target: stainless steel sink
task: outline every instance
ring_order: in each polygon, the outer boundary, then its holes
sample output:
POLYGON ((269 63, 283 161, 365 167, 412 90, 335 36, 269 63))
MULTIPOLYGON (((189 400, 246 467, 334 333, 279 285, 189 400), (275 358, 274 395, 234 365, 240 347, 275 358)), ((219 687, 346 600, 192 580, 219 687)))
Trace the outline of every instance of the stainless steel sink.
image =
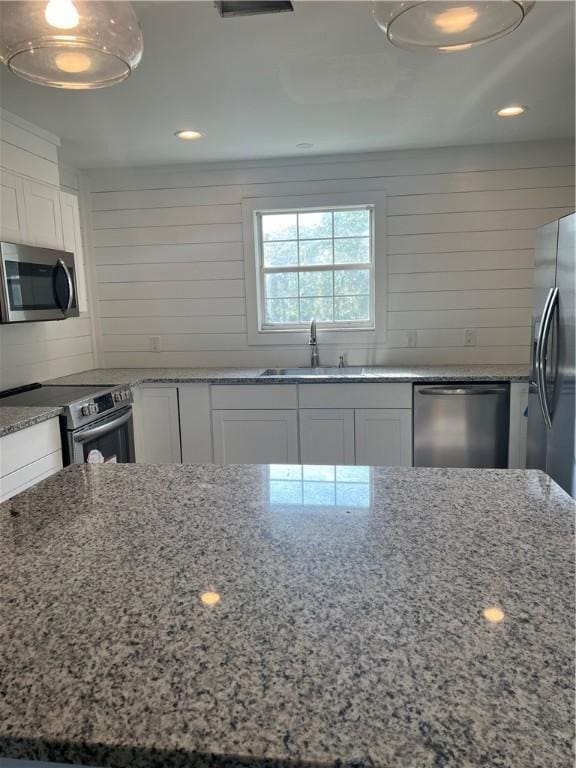
POLYGON ((336 366, 331 367, 303 368, 268 368, 259 376, 264 377, 304 377, 337 376, 342 377, 351 376, 360 376, 363 372, 365 367, 357 366, 349 366, 341 368, 336 366))

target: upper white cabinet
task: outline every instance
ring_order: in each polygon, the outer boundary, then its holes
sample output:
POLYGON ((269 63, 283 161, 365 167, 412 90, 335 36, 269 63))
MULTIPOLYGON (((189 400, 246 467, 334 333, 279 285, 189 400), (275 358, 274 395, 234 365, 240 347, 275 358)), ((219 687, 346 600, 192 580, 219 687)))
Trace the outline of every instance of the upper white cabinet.
POLYGON ((298 430, 296 410, 214 410, 212 413, 214 461, 221 464, 239 464, 298 463, 298 430))
POLYGON ((355 409, 356 464, 360 465, 383 466, 412 466, 412 411, 408 409, 355 409))
POLYGON ((28 224, 27 240, 30 244, 52 248, 63 248, 62 218, 60 203, 60 190, 55 187, 35 181, 23 179, 26 220, 28 224))
POLYGON ((0 175, 0 240, 12 242, 21 242, 25 240, 27 235, 26 222, 26 215, 24 197, 23 181, 19 176, 2 171, 0 175))
POLYGON ((321 408, 299 410, 300 438, 300 463, 307 464, 351 465, 355 463, 354 414, 354 409, 340 409, 321 408))
POLYGON ((59 196, 62 232, 62 241, 64 250, 74 252, 77 271, 78 303, 80 311, 88 311, 86 282, 80 222, 78 197, 71 193, 60 191, 59 196))
POLYGON ((136 392, 135 401, 135 417, 134 422, 136 459, 138 463, 151 463, 156 464, 181 463, 180 431, 178 397, 177 387, 159 387, 139 387, 136 392))

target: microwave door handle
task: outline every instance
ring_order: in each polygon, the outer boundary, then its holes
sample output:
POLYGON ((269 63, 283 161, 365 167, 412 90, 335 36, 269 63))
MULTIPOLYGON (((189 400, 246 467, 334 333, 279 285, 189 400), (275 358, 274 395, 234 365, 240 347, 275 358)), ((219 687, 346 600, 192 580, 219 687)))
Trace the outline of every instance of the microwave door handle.
POLYGON ((545 356, 551 327, 554 314, 554 310, 558 300, 559 289, 557 287, 550 289, 543 313, 536 354, 537 376, 537 387, 540 405, 546 426, 551 429, 552 425, 550 408, 548 402, 546 386, 546 365, 545 356))
POLYGON ((56 263, 55 270, 59 267, 63 270, 67 282, 68 288, 68 298, 67 303, 65 307, 60 307, 65 315, 69 310, 70 310, 73 302, 74 296, 74 287, 72 278, 69 270, 67 266, 64 261, 60 258, 58 258, 56 263))

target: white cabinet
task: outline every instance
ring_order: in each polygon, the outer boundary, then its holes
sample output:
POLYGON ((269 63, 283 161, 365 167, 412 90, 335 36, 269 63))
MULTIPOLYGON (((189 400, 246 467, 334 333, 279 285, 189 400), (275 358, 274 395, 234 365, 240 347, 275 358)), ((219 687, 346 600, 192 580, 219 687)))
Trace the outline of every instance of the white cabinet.
POLYGON ((221 464, 298 463, 298 431, 296 410, 213 410, 212 414, 213 432, 214 461, 221 464))
POLYGON ((210 385, 201 383, 191 383, 178 386, 178 393, 181 435, 182 462, 187 464, 206 463, 211 463, 213 459, 210 393, 210 385))
POLYGON ((31 244, 51 248, 63 248, 62 221, 60 203, 60 190, 55 187, 35 181, 23 179, 26 217, 28 224, 28 235, 27 239, 31 244))
POLYGON ((0 438, 0 501, 3 501, 34 485, 62 468, 62 458, 59 422, 58 418, 54 418, 0 438))
POLYGON ((27 235, 23 182, 21 178, 13 174, 2 171, 0 175, 0 240, 12 242, 25 242, 27 235))
POLYGON ((86 283, 80 221, 78 198, 72 193, 60 191, 59 195, 62 231, 62 241, 64 250, 73 252, 75 256, 77 289, 78 293, 78 305, 80 311, 88 311, 86 283))
POLYGON ((412 466, 412 411, 408 409, 356 409, 355 417, 356 464, 361 465, 384 466, 412 466))
POLYGON ((323 408, 299 410, 300 437, 300 463, 307 464, 351 465, 355 463, 354 416, 354 409, 336 409, 323 408))
POLYGON ((136 459, 138 463, 164 464, 181 462, 180 427, 179 419, 178 392, 176 387, 146 387, 138 387, 135 394, 134 413, 134 424, 136 459))

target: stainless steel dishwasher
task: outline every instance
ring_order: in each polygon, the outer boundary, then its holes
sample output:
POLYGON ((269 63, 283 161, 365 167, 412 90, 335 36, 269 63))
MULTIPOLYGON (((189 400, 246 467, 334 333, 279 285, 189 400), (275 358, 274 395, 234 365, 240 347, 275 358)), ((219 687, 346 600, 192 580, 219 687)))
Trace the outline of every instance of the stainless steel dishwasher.
POLYGON ((414 385, 414 466, 433 467, 506 468, 508 463, 509 417, 509 385, 505 383, 463 383, 450 384, 414 385))

